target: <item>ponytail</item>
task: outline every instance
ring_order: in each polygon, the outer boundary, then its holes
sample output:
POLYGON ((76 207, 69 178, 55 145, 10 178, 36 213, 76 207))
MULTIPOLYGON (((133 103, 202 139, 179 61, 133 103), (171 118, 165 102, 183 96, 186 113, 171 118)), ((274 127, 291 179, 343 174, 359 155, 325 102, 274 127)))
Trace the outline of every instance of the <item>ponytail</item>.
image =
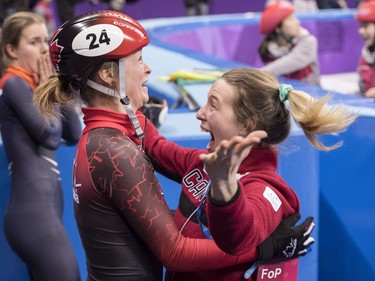
POLYGON ((46 82, 42 84, 37 87, 33 96, 33 100, 34 104, 44 116, 52 121, 57 122, 57 118, 55 108, 57 104, 61 106, 67 106, 71 104, 73 100, 73 92, 70 88, 69 82, 61 80, 62 78, 56 75, 52 75, 46 82))
POLYGON ((318 140, 317 135, 333 134, 337 134, 344 131, 348 126, 354 122, 356 118, 355 114, 347 110, 344 105, 332 106, 327 106, 332 96, 326 95, 318 99, 313 98, 303 91, 291 90, 288 95, 289 105, 291 115, 303 131, 310 143, 316 148, 320 150, 327 151, 335 149, 341 146, 343 142, 339 142, 331 146, 326 146, 318 140))

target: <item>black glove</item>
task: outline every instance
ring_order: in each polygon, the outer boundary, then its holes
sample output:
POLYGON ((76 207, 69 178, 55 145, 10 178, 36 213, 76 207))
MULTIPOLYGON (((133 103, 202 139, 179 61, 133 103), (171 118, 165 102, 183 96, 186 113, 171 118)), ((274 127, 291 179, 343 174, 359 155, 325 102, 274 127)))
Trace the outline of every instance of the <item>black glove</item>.
POLYGON ((300 218, 300 214, 297 213, 283 219, 275 231, 263 242, 259 246, 259 255, 258 260, 262 261, 274 259, 290 259, 305 255, 310 251, 310 247, 315 241, 313 237, 309 237, 314 227, 313 217, 309 217, 301 224, 297 226, 294 226, 300 218))

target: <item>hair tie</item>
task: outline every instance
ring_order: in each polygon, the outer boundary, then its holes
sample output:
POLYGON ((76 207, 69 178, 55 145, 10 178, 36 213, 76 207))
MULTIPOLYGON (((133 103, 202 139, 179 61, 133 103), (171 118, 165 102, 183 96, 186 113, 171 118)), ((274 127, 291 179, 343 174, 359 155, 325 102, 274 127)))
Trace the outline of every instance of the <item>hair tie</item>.
POLYGON ((279 89, 279 98, 281 102, 286 102, 284 101, 288 100, 288 93, 293 90, 293 87, 289 84, 280 84, 278 91, 279 89))

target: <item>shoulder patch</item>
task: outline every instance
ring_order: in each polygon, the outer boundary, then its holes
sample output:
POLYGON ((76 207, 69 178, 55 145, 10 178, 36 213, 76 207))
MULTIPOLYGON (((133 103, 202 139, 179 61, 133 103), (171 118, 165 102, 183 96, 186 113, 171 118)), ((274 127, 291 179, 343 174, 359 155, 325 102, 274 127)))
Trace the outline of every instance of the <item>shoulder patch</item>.
POLYGON ((279 209, 282 203, 278 196, 277 195, 272 189, 267 186, 266 187, 263 193, 264 198, 268 200, 271 204, 275 212, 277 212, 279 209))

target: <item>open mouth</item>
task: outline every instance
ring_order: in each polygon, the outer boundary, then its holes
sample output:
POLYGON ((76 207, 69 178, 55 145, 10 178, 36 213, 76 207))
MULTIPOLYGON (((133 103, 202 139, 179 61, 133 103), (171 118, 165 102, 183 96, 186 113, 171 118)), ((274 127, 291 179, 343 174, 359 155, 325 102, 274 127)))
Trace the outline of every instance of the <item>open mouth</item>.
POLYGON ((148 94, 148 90, 149 90, 147 85, 145 84, 147 83, 143 83, 142 85, 141 83, 141 88, 142 92, 143 92, 148 94))
POLYGON ((215 138, 211 131, 208 130, 203 128, 204 127, 201 127, 201 131, 207 133, 209 133, 211 138, 209 142, 206 147, 206 149, 210 152, 212 152, 214 149, 215 138))

